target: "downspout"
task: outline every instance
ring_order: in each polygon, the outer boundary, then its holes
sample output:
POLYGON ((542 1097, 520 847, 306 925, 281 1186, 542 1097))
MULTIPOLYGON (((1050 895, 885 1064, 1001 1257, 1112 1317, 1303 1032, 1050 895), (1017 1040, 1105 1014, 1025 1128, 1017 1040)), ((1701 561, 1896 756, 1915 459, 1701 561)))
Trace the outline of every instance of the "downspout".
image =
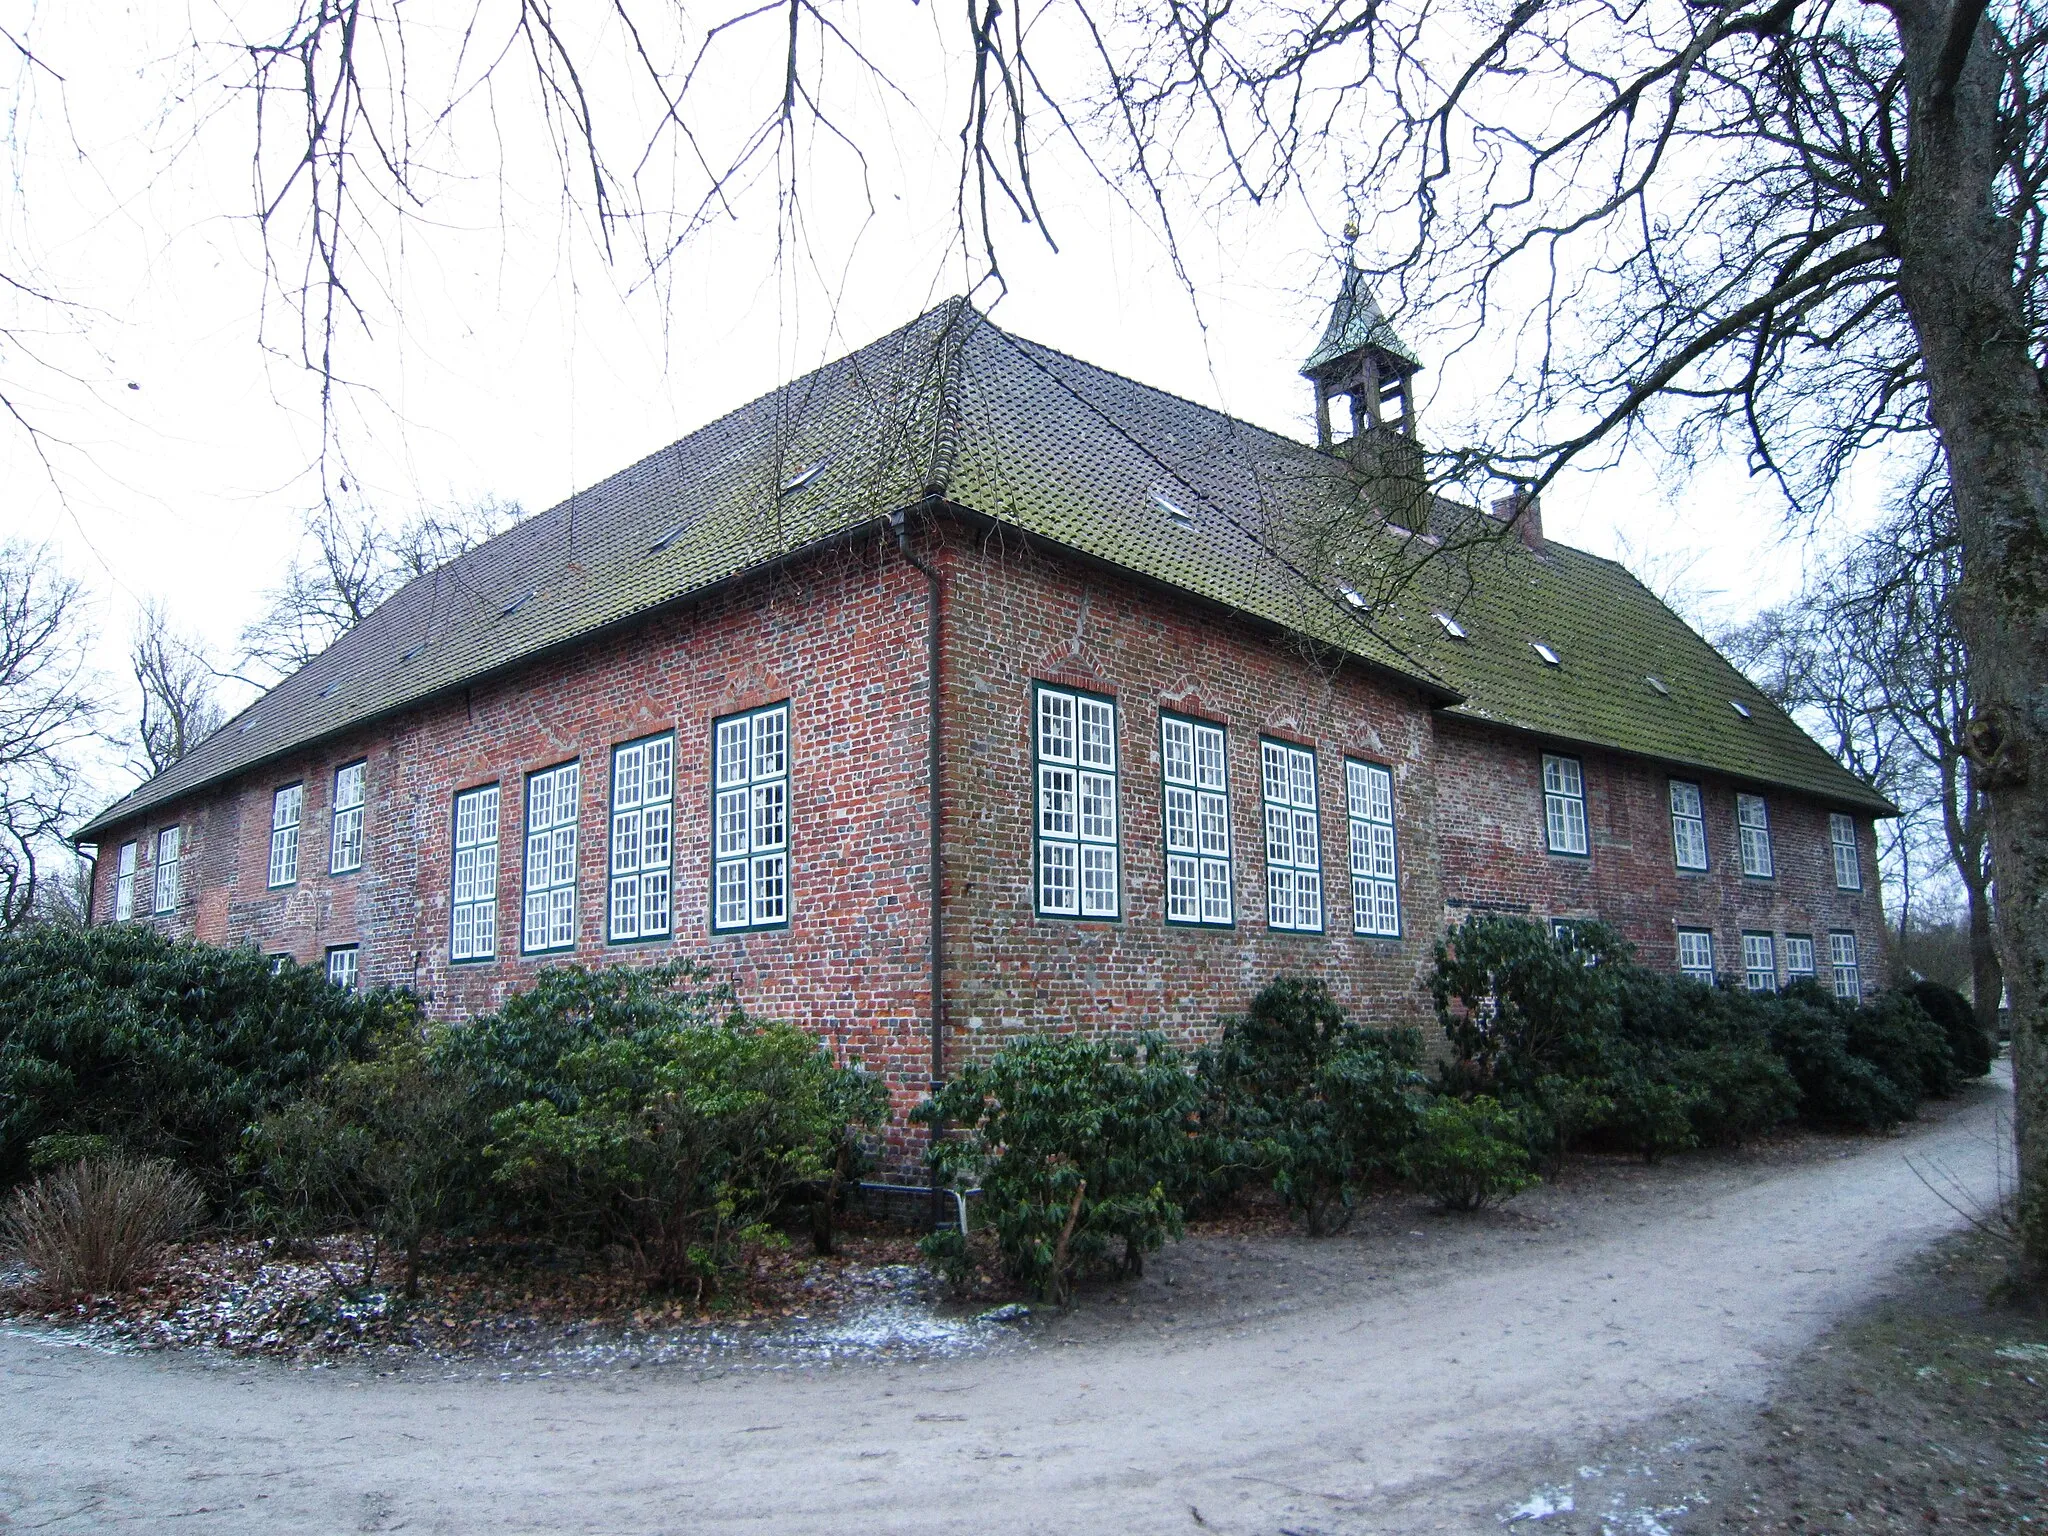
POLYGON ((927 586, 926 608, 928 747, 928 845, 930 1006, 930 1091, 936 1095, 944 1080, 943 922, 942 918, 941 829, 942 810, 941 621, 942 582, 937 572, 914 553, 908 539, 906 513, 900 510, 890 516, 898 548, 905 561, 924 576, 927 586))

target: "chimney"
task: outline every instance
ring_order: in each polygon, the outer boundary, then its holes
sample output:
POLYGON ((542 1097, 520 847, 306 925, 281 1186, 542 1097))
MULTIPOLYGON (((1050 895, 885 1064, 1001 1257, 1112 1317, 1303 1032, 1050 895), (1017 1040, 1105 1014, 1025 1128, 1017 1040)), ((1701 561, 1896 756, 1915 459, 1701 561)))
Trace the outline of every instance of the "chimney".
POLYGON ((1491 504, 1493 517, 1504 523, 1511 523, 1525 544, 1533 551, 1542 552, 1544 544, 1539 498, 1519 491, 1513 495, 1494 499, 1491 504))

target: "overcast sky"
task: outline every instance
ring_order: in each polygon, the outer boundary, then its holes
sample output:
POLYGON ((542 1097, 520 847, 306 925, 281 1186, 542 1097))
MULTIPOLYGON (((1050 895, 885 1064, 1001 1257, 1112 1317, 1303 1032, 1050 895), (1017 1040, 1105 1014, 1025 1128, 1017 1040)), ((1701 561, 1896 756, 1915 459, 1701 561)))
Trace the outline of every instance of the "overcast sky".
MULTIPOLYGON (((629 252, 608 266, 573 209, 564 214, 547 144, 521 140, 509 92, 486 150, 461 137, 475 122, 454 119, 422 221, 378 228, 368 332, 345 332, 340 424, 353 490, 390 514, 491 495, 538 510, 961 289, 969 272, 955 235, 953 109, 960 83, 928 7, 888 0, 859 9, 861 46, 894 59, 901 100, 831 65, 838 122, 867 150, 865 171, 826 134, 807 135, 684 245, 659 284, 629 252)), ((14 195, 2 230, 7 266, 80 308, 66 313, 13 300, 6 323, 36 326, 35 350, 66 371, 35 368, 17 344, 0 352, 7 388, 49 440, 47 467, 24 432, 0 425, 0 535, 42 544, 95 594, 100 667, 118 682, 138 601, 155 596, 223 662, 298 542, 301 513, 319 499, 315 386, 285 345, 294 335, 251 224, 250 103, 231 91, 238 23, 228 10, 68 6, 60 10, 0 0, 0 26, 33 42, 47 69, 0 63, 14 134, 14 195)), ((1044 149, 1039 184, 1059 251, 1012 223, 1003 250, 1009 286, 991 312, 1012 331, 1286 433, 1309 435, 1309 391, 1295 371, 1320 332, 1335 283, 1335 245, 1301 204, 1218 222, 1189 213, 1178 221, 1189 291, 1154 234, 1055 142, 1044 149)), ((1544 500, 1549 535, 1629 561, 1656 586, 1689 567, 1685 587, 1730 617, 1791 594, 1810 551, 1738 465, 1684 479, 1642 457, 1596 475, 1570 474, 1544 500)), ((715 76, 734 122, 752 122, 780 87, 773 39, 733 49, 715 76)), ((1423 374, 1423 430, 1473 411, 1477 365, 1423 374)))

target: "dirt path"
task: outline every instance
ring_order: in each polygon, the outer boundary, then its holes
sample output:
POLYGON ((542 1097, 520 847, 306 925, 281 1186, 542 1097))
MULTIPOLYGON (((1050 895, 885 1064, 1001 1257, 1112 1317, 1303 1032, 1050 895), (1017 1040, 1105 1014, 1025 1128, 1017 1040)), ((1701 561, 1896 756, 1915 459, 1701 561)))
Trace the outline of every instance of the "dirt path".
POLYGON ((1194 1292, 1218 1255, 1169 1251, 1126 1302, 1041 1331, 1025 1347, 927 1364, 617 1372, 576 1379, 467 1380, 99 1354, 24 1334, 0 1337, 0 1528, 50 1529, 521 1531, 1322 1532, 1500 1528, 1529 1469, 1681 1415, 1754 1406, 1773 1374, 1926 1243, 1960 1222, 1907 1164, 1939 1164, 1985 1193, 1993 1183, 1995 1118, 2009 1098, 1987 1083, 1900 1139, 1840 1143, 1783 1167, 1729 1171, 1702 1160, 1656 1180, 1646 1196, 1579 1223, 1564 1193, 1549 1223, 1496 1221, 1455 1266, 1378 1264, 1378 1236, 1321 1248, 1313 1268, 1355 1264, 1307 1297, 1284 1296, 1285 1266, 1259 1270, 1260 1297, 1168 1316, 1180 1266, 1194 1292))

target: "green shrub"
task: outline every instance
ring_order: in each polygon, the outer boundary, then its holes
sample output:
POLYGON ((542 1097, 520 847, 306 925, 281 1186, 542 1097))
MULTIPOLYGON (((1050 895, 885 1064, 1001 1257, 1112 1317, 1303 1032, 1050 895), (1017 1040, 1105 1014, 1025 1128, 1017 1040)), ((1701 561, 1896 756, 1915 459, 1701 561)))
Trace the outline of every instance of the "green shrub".
POLYGON ((7 1243, 35 1272, 27 1288, 46 1303, 125 1291, 163 1247, 197 1224, 204 1206, 197 1182, 165 1161, 112 1159, 78 1162, 52 1169, 14 1192, 0 1221, 7 1243))
POLYGON ((1846 1022, 1849 1051, 1871 1063, 1910 1099, 1951 1096, 1959 1079, 1945 1033, 1908 994, 1889 989, 1848 1011, 1846 1022))
POLYGON ((466 1076, 435 1060, 445 1026, 424 1032, 407 1028, 386 1033, 371 1059, 338 1063, 300 1100, 272 1112, 248 1132, 246 1156, 261 1178, 252 1201, 258 1223, 275 1234, 298 1237, 340 1232, 365 1234, 372 1239, 362 1284, 372 1285, 384 1250, 395 1249, 402 1259, 406 1294, 417 1295, 421 1248, 428 1239, 453 1233, 479 1210, 489 1123, 466 1076))
POLYGON ((1817 1126, 1857 1130, 1879 1130, 1913 1117, 1917 1099, 1869 1061, 1851 1051, 1847 1016, 1848 1012, 1814 982, 1798 982, 1768 1001, 1753 1004, 1769 1018, 1770 1042, 1800 1087, 1800 1118, 1817 1126))
POLYGON ((1991 1035, 1981 1027, 1970 1001, 1954 989, 1924 978, 1903 989, 1942 1031, 1947 1043, 1954 1071, 1959 1079, 1982 1077, 1990 1072, 1997 1049, 1991 1035))
MULTIPOLYGON (((1181 1193, 1188 1176, 1198 1090, 1181 1057, 1154 1035, 1100 1042, 1067 1035, 1028 1035, 1005 1045, 987 1064, 965 1067, 912 1117, 952 1129, 929 1153, 937 1177, 956 1186, 980 1185, 982 1218, 992 1227, 1005 1272, 1044 1299, 1066 1304, 1077 1274, 1109 1266, 1121 1273, 1140 1272, 1143 1257, 1183 1231, 1181 1193)), ((926 1254, 942 1268, 965 1262, 954 1239, 935 1233, 926 1254)))
POLYGON ((1292 1208, 1302 1213, 1310 1236, 1321 1235, 1346 1222, 1354 1195, 1366 1181, 1393 1168, 1395 1158, 1412 1137, 1420 1111, 1422 1040, 1417 1030, 1374 1031, 1351 1024, 1321 982, 1281 977, 1261 990, 1243 1017, 1226 1020, 1221 1041, 1201 1054, 1198 1071, 1204 1085, 1204 1159, 1214 1167, 1263 1173, 1292 1208))
POLYGON ((485 1105, 513 1098, 492 1114, 486 1156, 494 1183, 529 1224, 570 1243, 623 1245, 655 1284, 703 1289, 727 1274, 747 1246, 776 1238, 772 1223, 787 1205, 829 1183, 849 1125, 874 1123, 886 1113, 885 1089, 863 1073, 837 1067, 813 1038, 791 1025, 750 1023, 701 967, 681 963, 657 968, 592 972, 571 966, 544 972, 533 991, 508 1001, 498 1014, 444 1035, 440 1063, 460 1073, 485 1105))
POLYGON ((1481 913, 1466 920, 1437 943, 1430 991, 1452 1052, 1442 1071, 1444 1086, 1455 1093, 1528 1093, 1542 1076, 1600 1077, 1610 1066, 1608 1049, 1617 1021, 1617 990, 1632 955, 1628 945, 1607 925, 1586 921, 1561 938, 1528 919, 1481 913))
POLYGON ((1981 1027, 1970 1001, 1953 988, 1922 978, 1903 989, 1942 1031, 1947 1043, 1954 1071, 1959 1079, 1982 1077, 1990 1072, 1996 1053, 1996 1047, 1991 1035, 1981 1027))
POLYGON ((0 940, 0 1185, 15 1183, 32 1167, 34 1145, 52 1137, 91 1136, 135 1159, 165 1158, 190 1171, 222 1210, 236 1198, 235 1155, 245 1126, 298 1097, 335 1062, 361 1054, 376 1029, 415 1013, 406 994, 344 992, 307 967, 288 966, 278 975, 255 948, 226 949, 171 940, 142 924, 117 924, 81 929, 42 925, 0 940))
POLYGON ((1527 1128, 1516 1113, 1488 1095, 1469 1099, 1439 1098, 1424 1111, 1416 1139, 1400 1154, 1400 1168, 1415 1184, 1447 1210, 1475 1211, 1490 1203, 1510 1198, 1539 1182, 1530 1171, 1527 1128))
POLYGON ((1633 1148, 1652 1158, 1686 1144, 1730 1145, 1766 1131, 1797 1115, 1800 1088, 1771 1044, 1769 1022, 1772 1000, 1705 986, 1691 979, 1635 966, 1620 977, 1616 1055, 1641 1082, 1672 1090, 1681 1104, 1690 1138, 1678 1135, 1665 1113, 1669 1105, 1644 1104, 1631 1116, 1638 1128, 1633 1148))

